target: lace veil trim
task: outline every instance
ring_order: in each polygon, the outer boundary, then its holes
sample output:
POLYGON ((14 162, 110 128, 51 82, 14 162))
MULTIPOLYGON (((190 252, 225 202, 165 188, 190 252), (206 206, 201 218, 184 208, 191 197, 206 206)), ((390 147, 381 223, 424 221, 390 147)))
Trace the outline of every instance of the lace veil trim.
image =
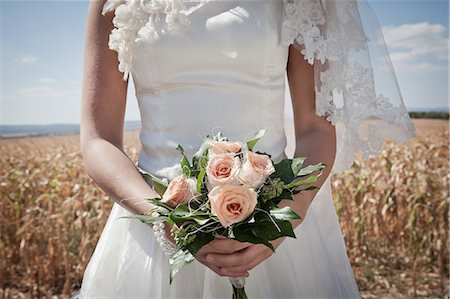
POLYGON ((332 172, 341 172, 349 168, 359 153, 365 158, 380 151, 384 140, 389 138, 402 144, 415 135, 415 127, 407 113, 377 19, 370 7, 364 0, 283 0, 284 6, 281 37, 283 45, 292 45, 301 52, 309 63, 314 65, 315 75, 316 114, 327 118, 336 127, 337 141, 337 152, 332 172))
MULTIPOLYGON (((365 0, 283 0, 283 15, 281 31, 281 41, 284 46, 292 45, 302 53, 309 63, 314 65, 315 73, 316 114, 327 118, 336 127, 337 141, 337 151, 333 171, 341 172, 350 167, 359 152, 365 158, 380 151, 384 140, 389 138, 402 143, 415 136, 415 128, 406 110, 376 17, 365 0)), ((183 0, 108 0, 103 7, 102 15, 115 10, 113 22, 115 27, 110 34, 109 48, 118 52, 119 70, 124 73, 123 79, 126 80, 132 71, 134 49, 145 42, 151 43, 159 38, 156 27, 161 25, 160 30, 176 34, 187 32, 190 24, 189 20, 183 12, 185 8, 183 0)))

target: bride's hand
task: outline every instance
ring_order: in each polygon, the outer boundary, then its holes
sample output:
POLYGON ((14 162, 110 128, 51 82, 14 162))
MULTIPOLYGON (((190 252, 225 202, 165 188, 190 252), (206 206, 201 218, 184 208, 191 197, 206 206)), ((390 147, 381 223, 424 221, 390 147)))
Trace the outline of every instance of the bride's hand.
POLYGON ((171 230, 171 229, 170 225, 166 222, 164 222, 165 226, 164 230, 165 232, 165 236, 168 240, 174 244, 176 244, 176 242, 173 237, 172 237, 170 232, 171 230))
MULTIPOLYGON (((212 251, 207 251, 204 259, 210 268, 220 269, 220 272, 227 276, 234 276, 229 273, 244 273, 247 275, 236 275, 236 277, 243 276, 248 276, 248 271, 249 271, 268 258, 273 254, 273 250, 262 244, 258 244, 242 243, 228 239, 231 242, 236 242, 242 245, 243 248, 227 254, 219 253, 212 251)), ((286 239, 284 238, 279 238, 271 242, 275 249, 286 239)))
POLYGON ((242 252, 246 251, 250 247, 254 245, 246 242, 240 242, 232 239, 224 238, 217 238, 212 241, 200 249, 195 257, 198 261, 206 266, 212 270, 216 273, 221 276, 234 277, 248 277, 249 275, 248 271, 240 269, 234 270, 229 267, 222 267, 222 264, 215 261, 216 257, 225 258, 229 258, 238 255, 242 252), (210 257, 214 257, 214 258, 211 262, 210 257))

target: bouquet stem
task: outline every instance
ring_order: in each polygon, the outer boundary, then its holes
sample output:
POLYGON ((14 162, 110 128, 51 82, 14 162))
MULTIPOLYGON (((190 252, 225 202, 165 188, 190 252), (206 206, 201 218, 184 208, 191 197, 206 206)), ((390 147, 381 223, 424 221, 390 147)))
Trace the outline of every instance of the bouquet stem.
POLYGON ((229 279, 231 283, 233 288, 233 292, 232 299, 248 299, 244 286, 245 286, 245 277, 230 277, 229 279))

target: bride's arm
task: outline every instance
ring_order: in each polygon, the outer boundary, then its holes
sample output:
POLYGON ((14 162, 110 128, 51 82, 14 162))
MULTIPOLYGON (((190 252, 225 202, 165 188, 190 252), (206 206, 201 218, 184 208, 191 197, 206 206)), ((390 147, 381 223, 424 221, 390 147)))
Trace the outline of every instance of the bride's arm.
POLYGON ((335 126, 330 123, 325 117, 316 115, 315 97, 314 66, 310 65, 300 52, 291 45, 289 53, 289 58, 287 68, 287 73, 291 95, 293 111, 295 134, 295 148, 294 157, 308 157, 305 161, 305 165, 324 163, 328 166, 323 170, 322 174, 315 183, 311 184, 320 188, 310 191, 302 192, 294 196, 294 202, 290 201, 280 202, 280 206, 290 205, 303 219, 293 221, 293 226, 296 227, 302 222, 312 201, 319 190, 329 175, 335 160, 336 152, 336 135, 335 126))
MULTIPOLYGON (((336 152, 336 136, 335 127, 324 118, 316 115, 315 110, 314 77, 314 67, 309 64, 298 50, 290 45, 287 73, 290 89, 294 116, 296 145, 294 157, 306 156, 305 165, 321 163, 328 165, 313 186, 321 187, 328 176, 334 163, 336 152)), ((229 239, 215 241, 214 248, 206 246, 202 253, 209 264, 219 268, 221 276, 239 272, 247 272, 272 255, 272 251, 262 244, 251 245, 236 253, 226 255, 228 249, 240 245, 237 241, 229 239)), ((311 203, 319 189, 315 189, 294 195, 294 201, 283 200, 279 206, 291 206, 298 214, 304 218, 311 203)), ((282 237, 271 242, 276 249, 286 238, 282 237)), ((293 220, 293 226, 297 227, 303 220, 293 220)))
POLYGON ((113 13, 102 16, 101 11, 104 1, 91 1, 89 6, 85 44, 83 80, 80 141, 82 154, 87 172, 96 183, 115 201, 125 208, 134 213, 144 213, 149 211, 153 206, 142 199, 146 197, 160 197, 157 193, 148 185, 137 170, 134 164, 123 151, 123 131, 127 89, 127 82, 122 80, 123 74, 118 71, 118 62, 117 53, 108 48, 109 35, 113 27, 112 21, 113 13))

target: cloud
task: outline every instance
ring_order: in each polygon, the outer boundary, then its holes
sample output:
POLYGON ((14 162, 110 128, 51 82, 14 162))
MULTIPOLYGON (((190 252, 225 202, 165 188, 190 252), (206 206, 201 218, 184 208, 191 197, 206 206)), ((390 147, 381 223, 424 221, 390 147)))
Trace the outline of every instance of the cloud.
POLYGON ((38 58, 34 55, 25 55, 21 57, 13 60, 15 63, 26 64, 30 64, 34 63, 38 61, 38 58))
POLYGON ((42 77, 44 78, 39 78, 37 81, 41 83, 55 83, 56 81, 56 80, 52 78, 42 77))
POLYGON ((385 41, 391 53, 390 57, 397 69, 402 71, 425 72, 447 71, 448 67, 450 42, 446 34, 447 28, 441 24, 431 24, 427 22, 410 24, 403 24, 399 26, 388 26, 382 28, 385 41))

